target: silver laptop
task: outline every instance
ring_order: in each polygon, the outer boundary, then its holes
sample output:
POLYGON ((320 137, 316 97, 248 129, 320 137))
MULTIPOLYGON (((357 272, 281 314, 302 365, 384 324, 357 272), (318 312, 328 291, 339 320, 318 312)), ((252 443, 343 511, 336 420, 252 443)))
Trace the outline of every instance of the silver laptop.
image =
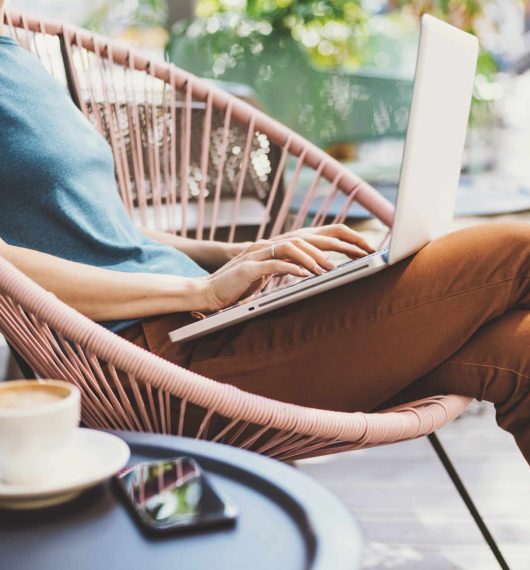
POLYGON ((322 294, 329 290, 373 274, 415 253, 435 238, 446 233, 452 220, 470 107, 479 44, 475 37, 426 14, 422 19, 414 85, 394 219, 389 247, 359 259, 347 262, 321 275, 309 277, 217 312, 171 332, 169 336, 172 342, 190 340, 317 294, 322 294))

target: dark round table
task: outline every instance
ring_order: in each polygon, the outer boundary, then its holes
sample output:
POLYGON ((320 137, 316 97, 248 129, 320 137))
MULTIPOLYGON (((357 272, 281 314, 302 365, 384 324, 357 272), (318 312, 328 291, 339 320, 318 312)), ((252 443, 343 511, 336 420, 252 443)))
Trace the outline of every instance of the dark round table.
POLYGON ((325 570, 350 570, 360 567, 361 542, 358 527, 344 506, 328 491, 304 474, 289 466, 249 452, 219 444, 171 436, 122 432, 113 432, 127 442, 131 449, 130 465, 139 462, 185 455, 194 457, 209 476, 214 486, 236 504, 240 513, 235 527, 204 530, 185 534, 153 537, 143 532, 124 505, 114 486, 109 482, 90 490, 71 503, 38 511, 0 511, 0 568, 7 570, 126 570, 166 569, 209 570, 291 570, 302 569, 325 570))

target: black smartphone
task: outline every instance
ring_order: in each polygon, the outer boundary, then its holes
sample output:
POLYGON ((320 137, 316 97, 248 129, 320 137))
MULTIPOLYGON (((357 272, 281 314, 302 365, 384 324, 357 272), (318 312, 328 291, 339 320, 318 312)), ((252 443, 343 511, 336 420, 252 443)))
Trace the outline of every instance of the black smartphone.
POLYGON ((234 525, 238 515, 237 508, 227 499, 215 491, 207 476, 192 457, 179 457, 137 464, 122 471, 115 478, 116 483, 137 516, 143 527, 149 531, 159 533, 169 533, 209 527, 234 525))

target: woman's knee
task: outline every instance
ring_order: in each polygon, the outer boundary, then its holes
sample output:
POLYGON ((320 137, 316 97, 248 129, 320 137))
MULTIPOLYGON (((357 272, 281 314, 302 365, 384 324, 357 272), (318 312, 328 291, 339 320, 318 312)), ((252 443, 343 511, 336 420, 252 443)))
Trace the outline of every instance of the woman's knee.
POLYGON ((480 224, 467 229, 468 231, 477 235, 477 239, 481 240, 495 248, 507 250, 515 248, 528 248, 530 244, 530 223, 520 222, 491 222, 480 224))
POLYGON ((460 263, 471 271, 472 269, 482 271, 484 276, 500 273, 507 278, 517 275, 530 273, 530 224, 517 222, 493 222, 474 226, 453 232, 432 243, 444 250, 445 257, 449 259, 449 263, 460 263))

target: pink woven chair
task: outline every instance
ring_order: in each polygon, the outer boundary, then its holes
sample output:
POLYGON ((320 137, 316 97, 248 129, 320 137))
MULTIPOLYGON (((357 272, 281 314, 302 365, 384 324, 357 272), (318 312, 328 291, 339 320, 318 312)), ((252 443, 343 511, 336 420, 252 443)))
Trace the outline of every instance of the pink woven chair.
MULTIPOLYGON (((9 12, 6 17, 9 33, 24 47, 36 53, 50 73, 67 87, 75 103, 109 141, 114 153, 118 187, 128 213, 140 225, 207 239, 223 237, 233 241, 243 229, 247 238, 269 237, 290 228, 329 222, 328 209, 338 191, 348 196, 344 208, 330 221, 343 222, 354 199, 384 224, 391 227, 394 208, 371 187, 313 145, 253 107, 174 66, 150 60, 121 44, 59 22, 44 21, 9 12), (292 207, 294 195, 302 190, 305 196, 297 210, 292 207), (322 205, 315 215, 308 214, 313 200, 320 197, 322 205), (313 181, 304 189, 300 181, 309 171, 313 181), (283 177, 289 161, 292 175, 284 184, 283 177)), ((201 376, 166 361, 127 342, 68 307, 0 258, 0 328, 28 374, 70 381, 80 388, 83 398, 82 422, 89 427, 156 432, 190 436, 229 444, 286 461, 397 442, 429 435, 437 452, 502 566, 505 562, 433 432, 462 413, 470 403, 469 397, 442 395, 406 404, 380 413, 344 413, 300 407, 257 396, 201 376), (195 431, 185 432, 185 420, 191 408, 202 415, 195 431)))

